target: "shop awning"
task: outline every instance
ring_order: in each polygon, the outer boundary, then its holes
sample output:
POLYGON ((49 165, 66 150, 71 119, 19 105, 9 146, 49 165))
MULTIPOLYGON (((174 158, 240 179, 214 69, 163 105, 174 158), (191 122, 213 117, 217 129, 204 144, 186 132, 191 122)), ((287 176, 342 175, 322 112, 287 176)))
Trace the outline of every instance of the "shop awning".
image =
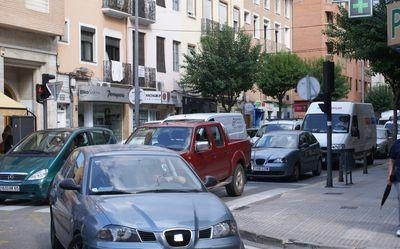
POLYGON ((5 93, 0 92, 0 115, 3 116, 23 115, 27 115, 27 107, 18 102, 10 98, 4 94, 5 93))

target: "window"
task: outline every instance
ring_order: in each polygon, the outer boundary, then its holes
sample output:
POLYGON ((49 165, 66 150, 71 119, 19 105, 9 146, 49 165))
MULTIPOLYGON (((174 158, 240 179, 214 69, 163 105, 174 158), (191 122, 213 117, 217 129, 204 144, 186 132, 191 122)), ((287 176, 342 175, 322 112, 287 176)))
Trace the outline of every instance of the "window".
POLYGON ((246 24, 251 24, 250 15, 250 13, 246 11, 244 13, 244 20, 246 24))
POLYGON ((260 5, 260 0, 253 0, 253 4, 260 5))
POLYGON ((94 62, 94 49, 95 29, 83 26, 81 28, 81 61, 94 62))
POLYGON ((218 11, 219 19, 219 23, 222 25, 220 26, 224 25, 227 25, 228 21, 227 10, 227 5, 225 3, 219 2, 218 11))
POLYGON ((165 0, 156 0, 156 5, 160 6, 165 8, 166 7, 165 2, 165 0))
POLYGON ((108 60, 119 61, 120 61, 120 39, 115 38, 106 36, 106 53, 108 57, 108 60))
POLYGON ((264 0, 264 9, 265 9, 269 10, 270 8, 270 0, 264 0))
POLYGON ((32 10, 45 13, 49 13, 49 0, 25 0, 25 7, 32 10))
POLYGON ((352 77, 348 77, 349 89, 350 90, 352 90, 352 77))
MULTIPOLYGON (((139 32, 139 46, 138 51, 139 53, 138 58, 139 56, 139 61, 138 65, 145 66, 145 48, 144 43, 145 37, 145 33, 139 32)), ((134 47, 135 41, 134 39, 133 42, 133 58, 135 58, 135 51, 134 47)), ((135 39, 135 33, 133 30, 133 38, 135 39)))
POLYGON ((179 11, 179 0, 173 0, 173 10, 175 11, 179 11))
POLYGON ((177 41, 173 41, 173 71, 175 72, 179 72, 180 65, 179 60, 179 52, 180 42, 177 41))
POLYGON ((275 13, 280 14, 281 12, 281 0, 275 0, 275 13))
POLYGON ((192 17, 196 16, 195 15, 195 0, 187 0, 187 14, 192 17))
POLYGON ((270 37, 270 22, 268 20, 264 20, 264 29, 263 27, 264 33, 264 40, 268 40, 272 39, 270 37))
POLYGON ((285 17, 287 18, 290 18, 291 12, 291 1, 289 0, 285 0, 285 11, 284 9, 285 13, 285 17))
POLYGON ((69 20, 65 20, 64 25, 63 35, 59 36, 59 41, 62 42, 68 43, 69 41, 69 20))
POLYGON ((253 18, 253 25, 254 27, 253 32, 253 36, 254 38, 259 39, 260 37, 260 21, 258 16, 254 15, 253 18))
POLYGON ((217 126, 211 126, 210 129, 211 133, 213 136, 214 141, 216 146, 219 147, 223 145, 223 139, 219 130, 217 126))
POLYGON ((210 20, 214 19, 212 17, 212 1, 210 0, 202 0, 204 1, 203 4, 203 18, 205 18, 210 20))
POLYGON ((233 14, 233 27, 235 32, 238 32, 240 27, 240 18, 239 20, 240 14, 239 9, 235 8, 234 7, 233 14))
POLYGON ((326 16, 326 23, 332 24, 333 22, 333 12, 329 11, 327 11, 325 12, 326 16))
POLYGON ((157 67, 157 72, 166 72, 165 63, 165 51, 164 46, 165 38, 161 37, 157 37, 156 46, 157 67))
POLYGON ((291 42, 291 36, 290 29, 287 27, 285 27, 284 31, 284 35, 285 39, 284 42, 286 47, 288 48, 292 47, 290 46, 291 42))

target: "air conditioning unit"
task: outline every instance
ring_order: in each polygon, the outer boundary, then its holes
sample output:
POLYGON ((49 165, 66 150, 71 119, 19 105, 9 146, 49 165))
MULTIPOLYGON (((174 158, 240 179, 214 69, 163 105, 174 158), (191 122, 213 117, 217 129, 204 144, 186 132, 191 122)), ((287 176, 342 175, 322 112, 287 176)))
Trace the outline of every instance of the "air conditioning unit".
POLYGON ((158 81, 157 84, 156 90, 159 91, 163 91, 164 89, 164 82, 162 82, 158 81))

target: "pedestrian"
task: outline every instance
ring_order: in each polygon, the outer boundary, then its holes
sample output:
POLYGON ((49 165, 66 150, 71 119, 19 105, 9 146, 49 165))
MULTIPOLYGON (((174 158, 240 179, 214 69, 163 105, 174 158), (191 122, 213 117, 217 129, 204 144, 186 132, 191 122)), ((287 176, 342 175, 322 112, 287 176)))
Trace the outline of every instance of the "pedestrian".
POLYGON ((12 129, 10 125, 7 125, 4 129, 2 136, 3 141, 3 145, 4 151, 3 153, 7 153, 12 147, 13 146, 13 142, 12 129))
POLYGON ((398 214, 397 229, 396 234, 399 238, 400 236, 400 139, 398 139, 393 145, 390 150, 389 158, 388 163, 388 172, 387 183, 388 185, 392 185, 395 189, 395 190, 397 197, 397 204, 398 214))

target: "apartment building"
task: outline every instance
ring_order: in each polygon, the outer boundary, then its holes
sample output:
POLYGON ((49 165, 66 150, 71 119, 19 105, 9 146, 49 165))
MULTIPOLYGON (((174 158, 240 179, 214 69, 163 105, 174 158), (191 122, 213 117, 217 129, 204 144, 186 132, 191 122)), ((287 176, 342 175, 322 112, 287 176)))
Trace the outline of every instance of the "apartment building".
MULTIPOLYGON (((305 0, 294 2, 293 11, 293 52, 304 58, 310 59, 315 58, 325 58, 332 53, 332 48, 327 42, 327 37, 321 33, 328 23, 334 22, 334 14, 338 12, 337 4, 329 0, 305 0)), ((360 102, 367 89, 371 84, 371 77, 365 73, 368 69, 368 63, 362 61, 350 60, 336 55, 333 56, 335 64, 339 64, 342 68, 342 75, 347 76, 350 91, 344 100, 360 102)), ((294 117, 303 117, 310 102, 300 99, 296 93, 293 101, 294 117)))
MULTIPOLYGON (((57 56, 57 37, 63 33, 64 23, 64 0, 16 0, 12 1, 0 1, 0 92, 10 98, 2 97, 2 104, 4 100, 15 101, 15 105, 27 109, 32 116, 36 117, 36 124, 37 128, 43 128, 45 124, 43 117, 43 105, 36 102, 35 89, 35 85, 41 83, 43 73, 55 74, 57 70, 56 66, 57 56)), ((7 115, 0 113, 0 128, 9 123, 9 116, 24 114, 12 109, 7 115)), ((56 108, 54 104, 49 104, 47 109, 50 117, 56 116, 56 108)))
MULTIPOLYGON (((248 0, 244 2, 244 30, 253 37, 253 44, 261 44, 263 52, 270 53, 274 53, 282 51, 292 51, 292 31, 293 19, 292 15, 293 11, 293 0, 248 0)), ((263 117, 269 119, 273 118, 277 118, 277 114, 278 110, 277 101, 271 98, 266 96, 259 91, 255 87, 254 91, 249 91, 244 94, 242 102, 254 104, 256 108, 264 113, 263 117)), ((284 100, 286 104, 285 107, 282 111, 282 117, 288 118, 292 116, 291 98, 287 98, 284 100)), ((258 118, 254 116, 254 112, 249 108, 245 108, 246 117, 250 115, 251 121, 258 118)), ((256 121, 251 124, 257 126, 256 121)))

